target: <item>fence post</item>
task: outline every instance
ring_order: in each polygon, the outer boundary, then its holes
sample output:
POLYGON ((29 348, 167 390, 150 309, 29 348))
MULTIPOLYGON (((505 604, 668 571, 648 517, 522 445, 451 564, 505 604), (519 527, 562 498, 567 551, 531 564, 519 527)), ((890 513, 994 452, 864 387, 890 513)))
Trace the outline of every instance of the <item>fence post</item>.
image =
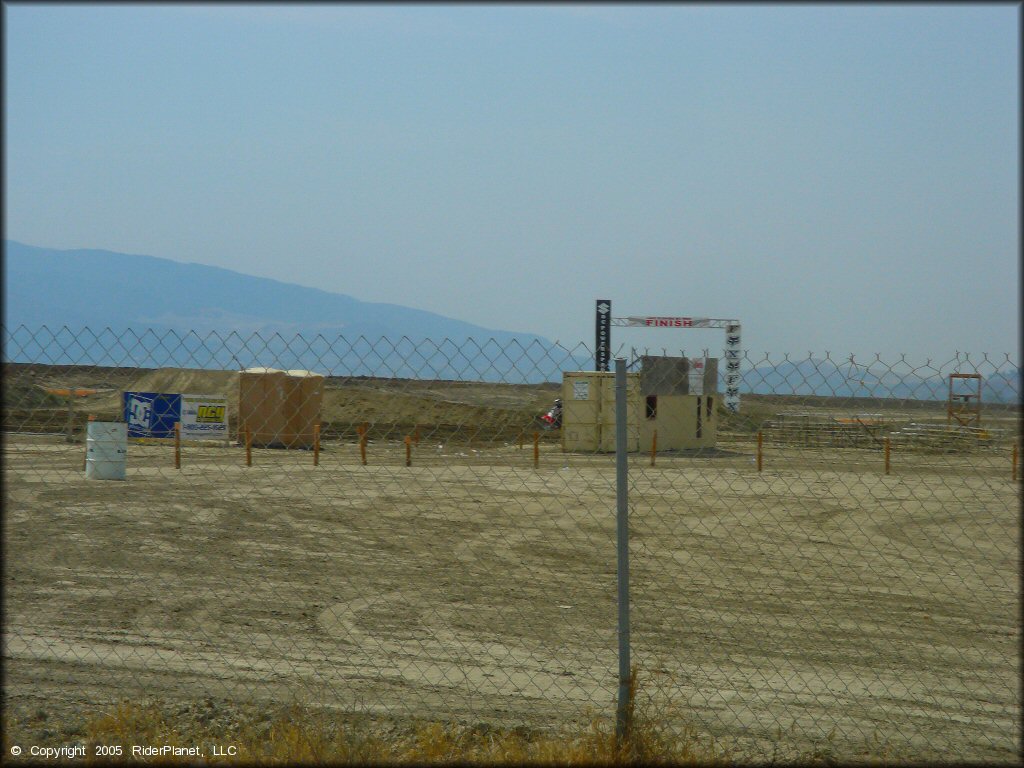
POLYGON ((175 464, 176 470, 181 468, 181 422, 175 422, 174 427, 175 464))
POLYGON ((411 454, 412 436, 406 435, 404 439, 405 449, 405 466, 410 468, 411 464, 411 454))
POLYGON ((1012 480, 1015 481, 1017 480, 1018 457, 1018 447, 1016 442, 1014 442, 1012 453, 1012 480))
POLYGON ((651 452, 650 464, 653 468, 655 465, 657 445, 657 430, 653 430, 651 452))
POLYGON ((763 462, 763 432, 758 430, 757 437, 757 469, 758 473, 762 472, 763 462))
POLYGON ((890 474, 890 457, 891 447, 890 438, 886 436, 884 443, 884 460, 885 474, 888 475, 890 474))
POLYGON ((368 425, 364 423, 357 427, 357 431, 359 435, 359 443, 361 462, 363 466, 367 465, 366 450, 368 425))
POLYGON ((539 466, 539 441, 540 435, 539 431, 535 431, 533 437, 533 445, 534 467, 536 470, 539 466))
POLYGON ((74 433, 74 390, 69 388, 67 417, 66 426, 66 442, 70 444, 74 442, 73 431, 74 433))
POLYGON ((251 430, 247 424, 245 428, 246 462, 246 467, 252 467, 252 439, 251 430))
POLYGON ((319 466, 320 438, 320 425, 318 422, 314 427, 313 437, 314 441, 314 466, 319 466))
POLYGON ((619 668, 619 686, 616 716, 616 745, 619 750, 623 747, 630 728, 629 715, 631 710, 630 677, 629 577, 628 558, 628 486, 626 381, 626 364, 624 358, 615 358, 616 475, 618 638, 619 668))

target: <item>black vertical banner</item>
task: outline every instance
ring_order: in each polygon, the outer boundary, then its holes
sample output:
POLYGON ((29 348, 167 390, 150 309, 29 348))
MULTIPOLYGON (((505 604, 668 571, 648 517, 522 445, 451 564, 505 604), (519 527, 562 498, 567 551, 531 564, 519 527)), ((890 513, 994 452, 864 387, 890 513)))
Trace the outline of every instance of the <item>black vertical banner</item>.
POLYGON ((611 300, 596 300, 596 330, 595 355, 596 371, 609 371, 610 355, 611 311, 611 300))

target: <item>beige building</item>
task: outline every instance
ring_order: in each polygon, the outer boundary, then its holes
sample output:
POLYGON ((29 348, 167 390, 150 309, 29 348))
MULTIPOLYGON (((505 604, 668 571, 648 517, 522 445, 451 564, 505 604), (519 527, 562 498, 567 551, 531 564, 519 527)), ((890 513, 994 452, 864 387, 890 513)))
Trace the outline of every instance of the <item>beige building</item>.
MULTIPOLYGON (((563 372, 562 395, 562 418, 561 435, 563 452, 607 452, 615 450, 615 372, 563 372)), ((640 396, 640 373, 627 373, 627 450, 634 451, 639 449, 643 402, 640 396)))
MULTIPOLYGON (((717 359, 696 360, 651 356, 641 358, 641 372, 627 374, 627 451, 649 451, 656 433, 658 451, 714 447, 717 439, 717 359)), ((563 372, 562 394, 563 412, 561 433, 563 450, 569 452, 611 452, 615 450, 615 385, 613 372, 584 372, 563 372)))

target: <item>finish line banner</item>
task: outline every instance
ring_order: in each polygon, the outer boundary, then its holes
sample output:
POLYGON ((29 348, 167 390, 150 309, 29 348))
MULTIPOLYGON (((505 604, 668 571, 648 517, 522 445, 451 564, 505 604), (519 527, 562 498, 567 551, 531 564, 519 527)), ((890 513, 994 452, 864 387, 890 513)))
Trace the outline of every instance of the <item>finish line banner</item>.
POLYGON ((228 436, 227 409, 227 397, 222 395, 175 394, 144 392, 125 392, 123 397, 124 409, 124 419, 128 427, 127 435, 131 438, 154 438, 169 439, 174 437, 174 424, 181 422, 181 435, 183 439, 227 440, 228 436))
POLYGON ((623 319, 623 324, 630 327, 687 328, 719 328, 724 327, 731 321, 707 318, 650 316, 642 317, 630 316, 623 319))

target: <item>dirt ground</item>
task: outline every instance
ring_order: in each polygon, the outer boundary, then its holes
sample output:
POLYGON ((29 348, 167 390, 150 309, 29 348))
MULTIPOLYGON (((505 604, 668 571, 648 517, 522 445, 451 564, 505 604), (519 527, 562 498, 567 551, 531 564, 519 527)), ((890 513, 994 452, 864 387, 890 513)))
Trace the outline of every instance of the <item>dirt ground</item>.
MULTIPOLYGON (((250 468, 243 448, 186 445, 179 470, 167 445, 130 445, 126 481, 85 480, 83 446, 54 435, 6 435, 3 443, 5 736, 53 746, 72 738, 79 720, 125 698, 258 704, 293 701, 350 711, 548 728, 613 713, 617 688, 614 458, 568 455, 546 442, 535 470, 531 447, 420 442, 408 467, 400 440, 372 440, 364 467, 354 442, 327 440, 316 467, 309 451, 255 450, 250 468), (50 712, 45 727, 29 725, 40 708, 50 712)), ((733 442, 712 457, 634 456, 631 467, 632 658, 640 666, 641 710, 721 739, 748 759, 887 756, 894 759, 1015 762, 1020 744, 1020 486, 1010 481, 1009 455, 898 456, 888 477, 877 452, 772 450, 757 473, 753 443, 733 442)))

